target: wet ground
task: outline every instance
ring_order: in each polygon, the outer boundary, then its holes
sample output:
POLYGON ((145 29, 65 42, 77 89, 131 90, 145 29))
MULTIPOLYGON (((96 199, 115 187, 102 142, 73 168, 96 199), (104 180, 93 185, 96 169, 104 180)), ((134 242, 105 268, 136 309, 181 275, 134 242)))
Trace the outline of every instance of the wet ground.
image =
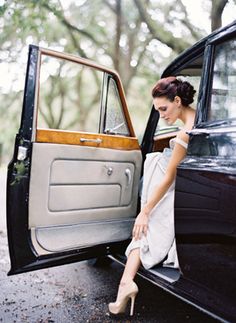
POLYGON ((9 323, 21 323, 25 322, 34 323, 48 323, 56 322, 60 323, 81 322, 119 322, 126 323, 130 322, 161 323, 197 323, 202 322, 206 323, 217 322, 204 314, 138 277, 136 281, 139 287, 139 292, 135 306, 135 315, 131 320, 128 314, 116 317, 112 316, 108 313, 107 303, 114 300, 116 295, 116 290, 122 271, 122 267, 118 264, 113 262, 110 266, 105 267, 101 267, 94 265, 94 261, 89 261, 41 270, 14 276, 6 276, 10 267, 9 260, 7 242, 5 218, 5 169, 0 168, 0 263, 0 322, 9 323))

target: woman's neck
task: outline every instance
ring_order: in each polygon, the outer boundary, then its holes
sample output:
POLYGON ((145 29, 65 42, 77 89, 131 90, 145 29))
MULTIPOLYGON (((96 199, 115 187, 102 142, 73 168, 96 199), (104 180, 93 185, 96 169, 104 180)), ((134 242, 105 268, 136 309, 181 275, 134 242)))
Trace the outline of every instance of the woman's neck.
POLYGON ((183 122, 186 127, 190 126, 192 127, 194 122, 195 116, 195 110, 189 106, 188 107, 184 107, 184 105, 181 109, 181 113, 179 117, 179 119, 183 122))

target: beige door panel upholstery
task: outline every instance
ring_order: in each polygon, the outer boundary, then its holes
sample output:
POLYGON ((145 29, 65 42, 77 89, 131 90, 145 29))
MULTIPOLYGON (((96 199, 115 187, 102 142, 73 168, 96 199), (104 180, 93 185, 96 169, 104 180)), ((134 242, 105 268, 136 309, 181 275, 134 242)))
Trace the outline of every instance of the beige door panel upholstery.
POLYGON ((32 241, 36 250, 40 250, 40 254, 55 250, 59 251, 83 245, 89 245, 90 238, 95 240, 94 244, 98 244, 104 241, 117 241, 129 238, 134 218, 136 214, 138 187, 142 161, 141 152, 137 150, 133 151, 116 150, 104 148, 85 147, 70 145, 39 143, 34 143, 32 154, 29 205, 29 227, 32 233, 32 241))
POLYGON ((107 241, 112 242, 121 241, 129 238, 134 223, 134 219, 130 219, 126 220, 125 219, 121 221, 114 221, 98 222, 88 223, 70 226, 63 226, 44 228, 32 229, 32 240, 36 250, 38 254, 47 254, 53 252, 57 252, 64 251, 75 248, 77 249, 92 246, 98 244, 106 243, 107 241))
POLYGON ((118 185, 98 185, 64 185, 50 186, 49 199, 49 205, 48 209, 53 212, 54 211, 68 211, 99 208, 111 207, 120 206, 121 187, 118 185))
MULTIPOLYGON (((51 210, 50 204, 56 201, 63 201, 60 197, 56 199, 56 195, 60 193, 63 198, 63 191, 68 192, 67 197, 70 199, 76 199, 78 204, 78 209, 83 208, 89 208, 107 206, 117 206, 130 205, 131 199, 135 166, 133 163, 123 162, 117 162, 107 161, 105 164, 104 161, 72 160, 56 160, 52 163, 51 172, 50 187, 49 208, 51 210), (71 185, 70 188, 66 189, 65 185, 71 185), (128 178, 127 172, 131 173, 128 178), (75 194, 77 190, 79 194, 75 194), (85 201, 87 201, 87 205, 85 205, 85 201)), ((65 210, 63 206, 61 210, 65 210)))

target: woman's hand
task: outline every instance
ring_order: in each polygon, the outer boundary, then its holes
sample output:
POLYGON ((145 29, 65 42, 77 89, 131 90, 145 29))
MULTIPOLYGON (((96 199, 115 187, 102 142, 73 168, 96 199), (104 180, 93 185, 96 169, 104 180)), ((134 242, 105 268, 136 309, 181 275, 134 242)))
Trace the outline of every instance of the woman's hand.
POLYGON ((148 221, 148 213, 143 210, 141 210, 141 211, 138 215, 135 221, 132 233, 134 240, 142 239, 141 238, 142 234, 147 235, 148 221))

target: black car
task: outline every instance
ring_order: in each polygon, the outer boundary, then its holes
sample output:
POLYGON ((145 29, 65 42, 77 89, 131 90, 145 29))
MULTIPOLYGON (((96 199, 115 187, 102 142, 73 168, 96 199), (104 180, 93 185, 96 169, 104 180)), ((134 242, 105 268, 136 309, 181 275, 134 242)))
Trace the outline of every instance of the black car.
MULTIPOLYGON (((132 226, 139 207, 139 187, 143 162, 147 153, 161 150, 167 145, 170 138, 176 135, 177 127, 160 132, 158 126, 159 116, 157 111, 152 108, 141 146, 135 136, 129 116, 121 82, 116 72, 81 58, 30 45, 20 130, 16 136, 14 156, 8 167, 7 192, 7 218, 8 238, 11 263, 10 275, 91 258, 108 256, 120 262, 125 263, 124 250, 130 240, 132 226), (82 92, 84 88, 88 89, 85 96, 82 92), (63 120, 70 120, 68 125, 63 120), (62 118, 66 112, 67 118, 62 118)), ((197 113, 194 127, 190 134, 190 141, 186 157, 178 167, 176 185, 175 208, 175 227, 178 257, 180 268, 175 269, 157 266, 149 270, 140 267, 139 274, 153 283, 224 322, 236 321, 236 176, 236 21, 203 39, 177 57, 165 70, 161 76, 175 75, 190 81, 198 91, 197 113)))

